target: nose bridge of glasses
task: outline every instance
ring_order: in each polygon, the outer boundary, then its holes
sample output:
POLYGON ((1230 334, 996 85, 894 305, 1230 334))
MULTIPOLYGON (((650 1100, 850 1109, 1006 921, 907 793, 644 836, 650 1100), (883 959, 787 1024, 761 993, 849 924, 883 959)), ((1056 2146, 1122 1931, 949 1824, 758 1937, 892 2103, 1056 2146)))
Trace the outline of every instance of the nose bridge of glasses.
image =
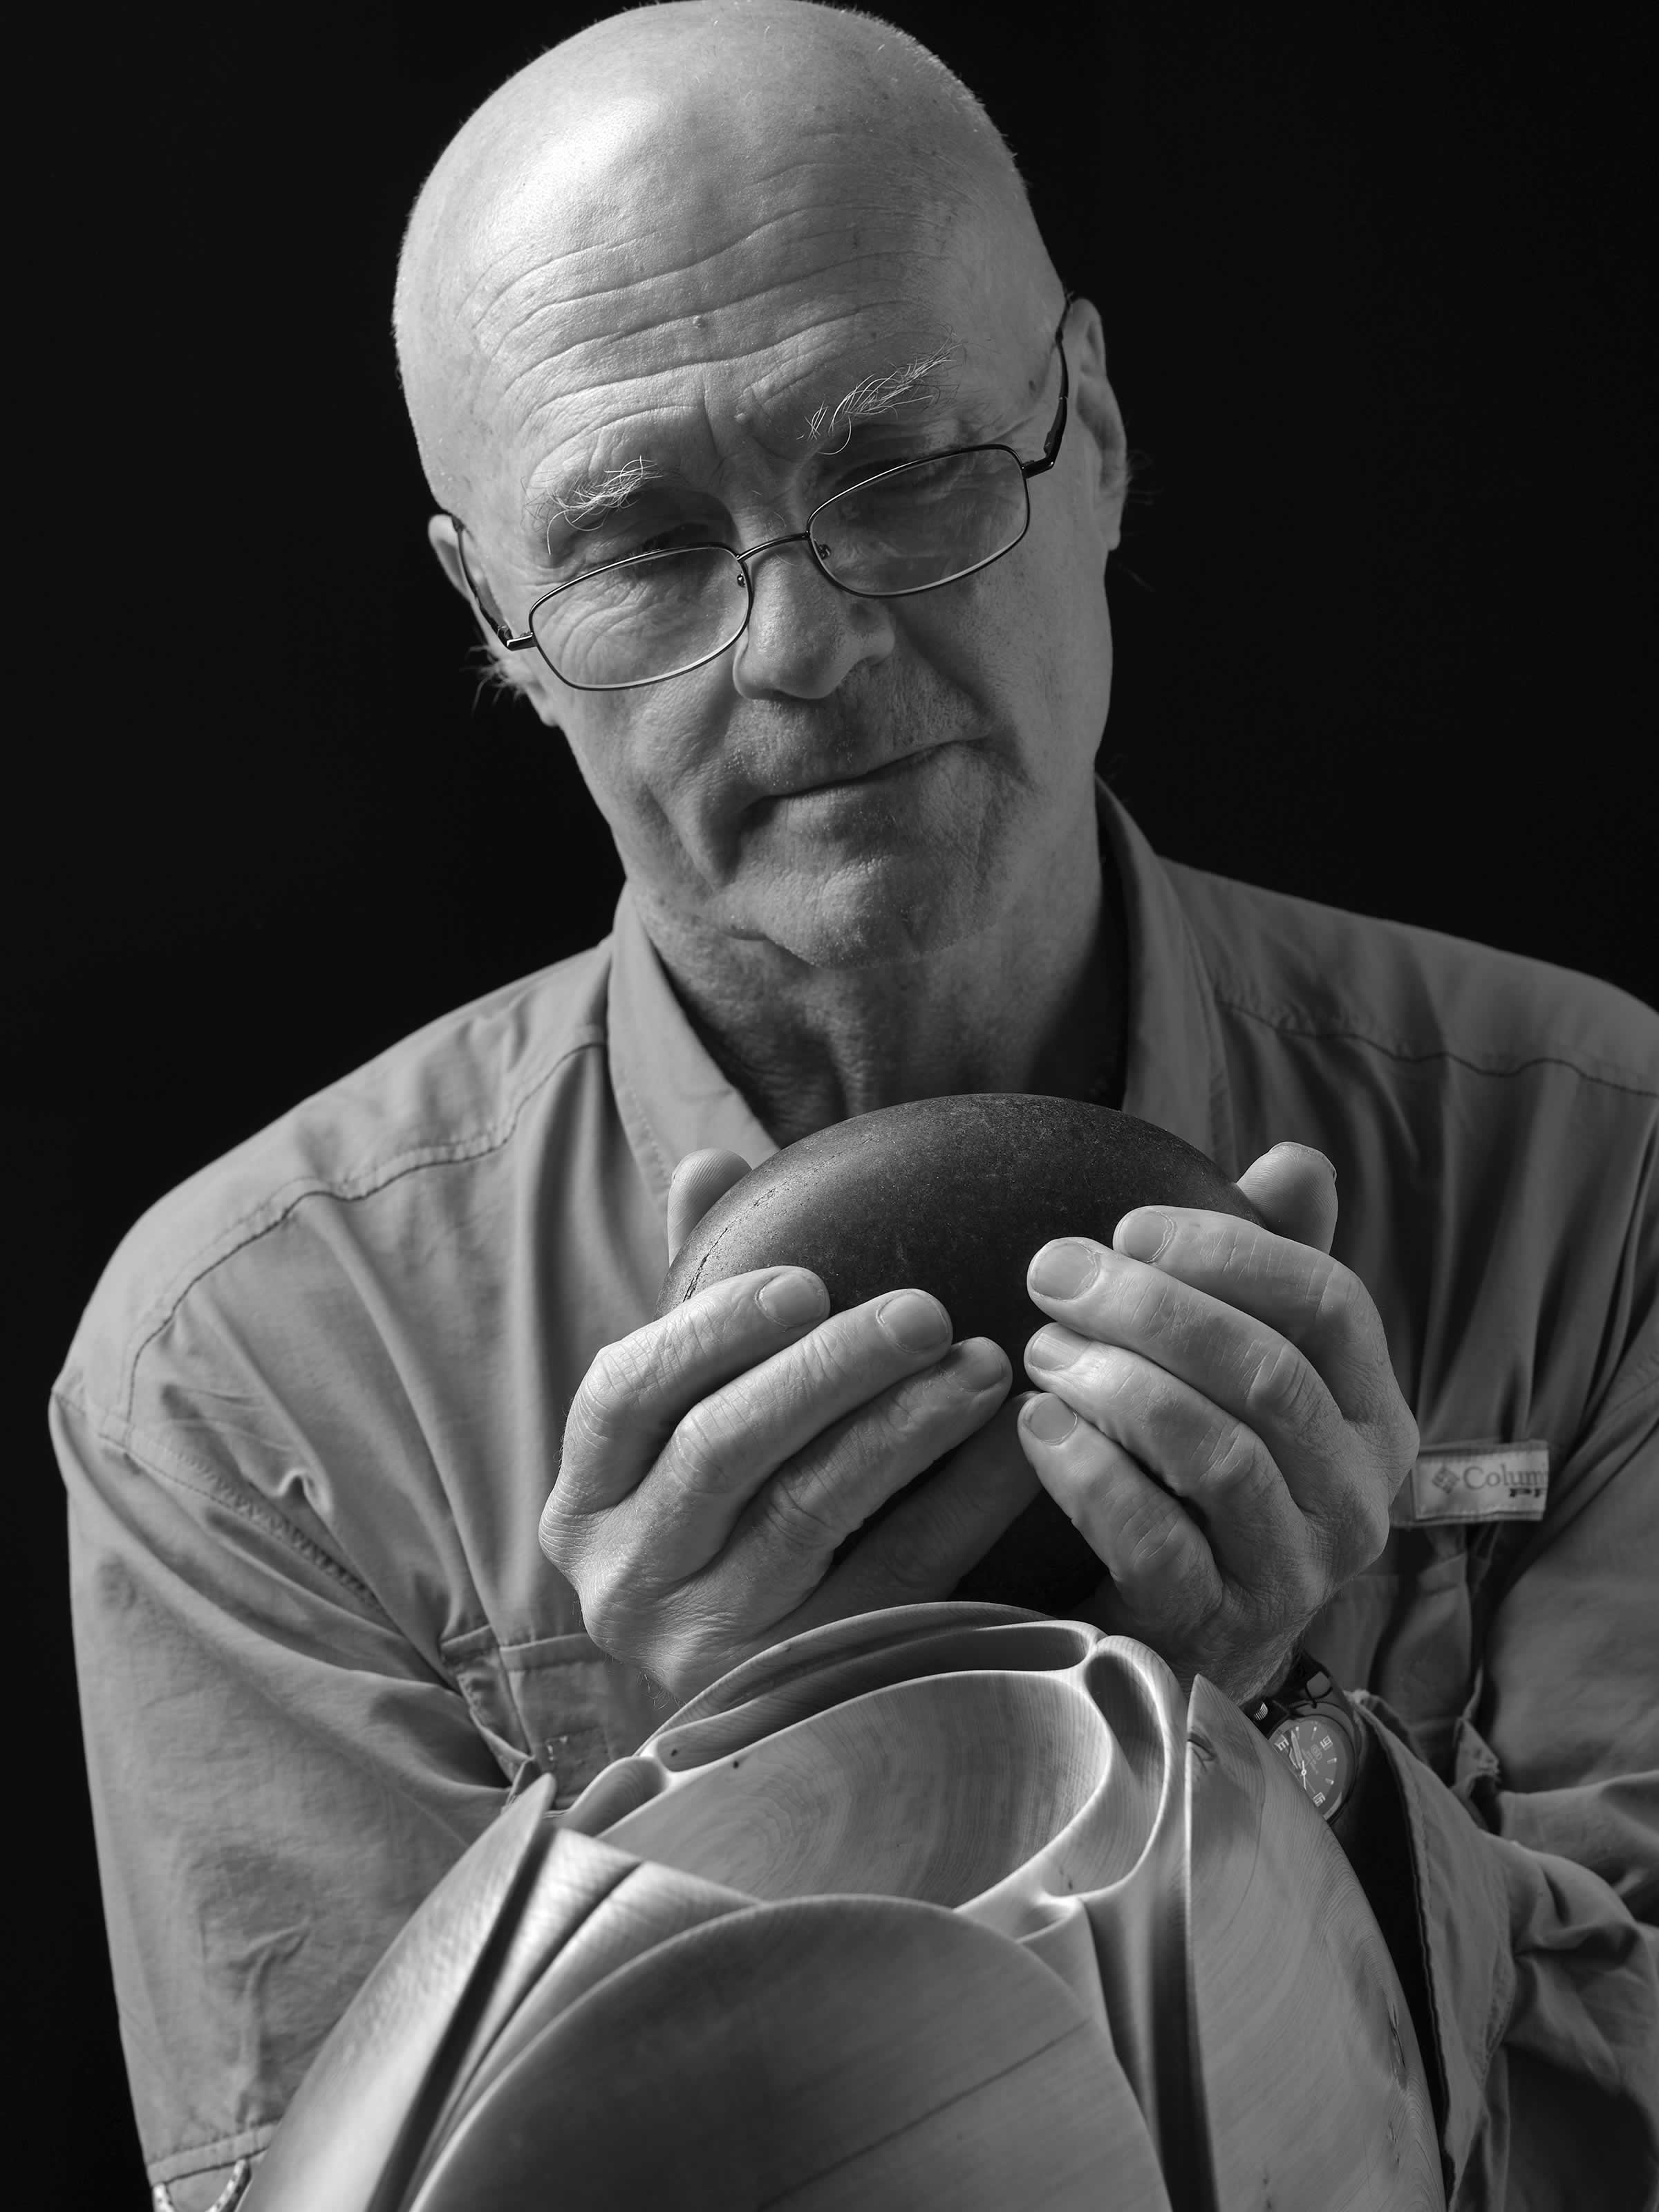
POLYGON ((734 552, 743 574, 745 586, 752 599, 755 584, 750 566, 765 554, 797 544, 805 544, 813 565, 823 574, 829 575, 813 544, 810 527, 805 530, 780 535, 734 552))

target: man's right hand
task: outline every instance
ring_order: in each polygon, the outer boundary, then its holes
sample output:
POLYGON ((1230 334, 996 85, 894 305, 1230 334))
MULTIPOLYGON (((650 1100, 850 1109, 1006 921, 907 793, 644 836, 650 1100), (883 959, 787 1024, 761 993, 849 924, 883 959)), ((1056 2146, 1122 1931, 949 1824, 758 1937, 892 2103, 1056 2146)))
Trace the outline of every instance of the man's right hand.
MULTIPOLYGON (((599 1352, 579 1388, 567 1422, 559 1475, 540 1519, 541 1548, 577 1590, 588 1633, 610 1656, 641 1669, 679 1703, 755 1652, 814 1626, 878 1608, 944 1597, 1039 1491, 1018 1437, 1008 1359, 988 1338, 951 1344, 949 1316, 928 1293, 901 1287, 833 1316, 821 1281, 805 1269, 774 1267, 720 1281, 599 1352), (950 1459, 833 1569, 835 1552, 884 1502, 948 1453, 950 1459)), ((735 1155, 700 1153, 682 1163, 670 1195, 672 1247, 747 1167, 735 1155)))

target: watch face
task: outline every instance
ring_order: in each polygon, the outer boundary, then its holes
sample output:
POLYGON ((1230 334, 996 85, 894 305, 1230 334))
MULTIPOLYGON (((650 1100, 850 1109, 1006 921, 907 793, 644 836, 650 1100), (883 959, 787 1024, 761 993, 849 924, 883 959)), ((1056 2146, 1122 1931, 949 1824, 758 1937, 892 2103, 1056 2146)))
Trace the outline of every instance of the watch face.
POLYGON ((1315 1714, 1285 1722, 1270 1738, 1273 1746, 1285 1757, 1316 1809, 1328 1818, 1334 1812, 1346 1785, 1347 1745, 1327 1720, 1315 1714))

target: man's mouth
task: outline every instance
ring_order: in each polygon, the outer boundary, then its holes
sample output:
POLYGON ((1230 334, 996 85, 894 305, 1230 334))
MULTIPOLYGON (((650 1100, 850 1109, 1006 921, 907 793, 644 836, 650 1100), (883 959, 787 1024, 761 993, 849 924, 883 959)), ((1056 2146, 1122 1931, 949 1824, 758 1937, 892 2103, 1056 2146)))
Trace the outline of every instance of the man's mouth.
POLYGON ((938 745, 919 748, 892 760, 860 770, 814 778, 766 795, 772 800, 800 799, 871 787, 877 788, 898 778, 939 749, 938 745))

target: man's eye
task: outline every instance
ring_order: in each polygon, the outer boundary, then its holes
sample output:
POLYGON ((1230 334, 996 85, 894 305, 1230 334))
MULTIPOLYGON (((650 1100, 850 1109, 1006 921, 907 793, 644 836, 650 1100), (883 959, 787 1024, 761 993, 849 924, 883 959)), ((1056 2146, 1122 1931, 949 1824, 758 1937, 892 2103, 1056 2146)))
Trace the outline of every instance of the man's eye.
POLYGON ((710 530, 705 526, 696 524, 669 525, 647 535, 620 534, 613 544, 609 544, 589 562, 589 566, 652 554, 686 550, 691 546, 712 543, 710 530))
POLYGON ((840 473, 834 481, 834 493, 853 489, 896 469, 907 466, 920 457, 912 453, 896 453, 888 457, 875 459, 866 458, 857 465, 840 473))

